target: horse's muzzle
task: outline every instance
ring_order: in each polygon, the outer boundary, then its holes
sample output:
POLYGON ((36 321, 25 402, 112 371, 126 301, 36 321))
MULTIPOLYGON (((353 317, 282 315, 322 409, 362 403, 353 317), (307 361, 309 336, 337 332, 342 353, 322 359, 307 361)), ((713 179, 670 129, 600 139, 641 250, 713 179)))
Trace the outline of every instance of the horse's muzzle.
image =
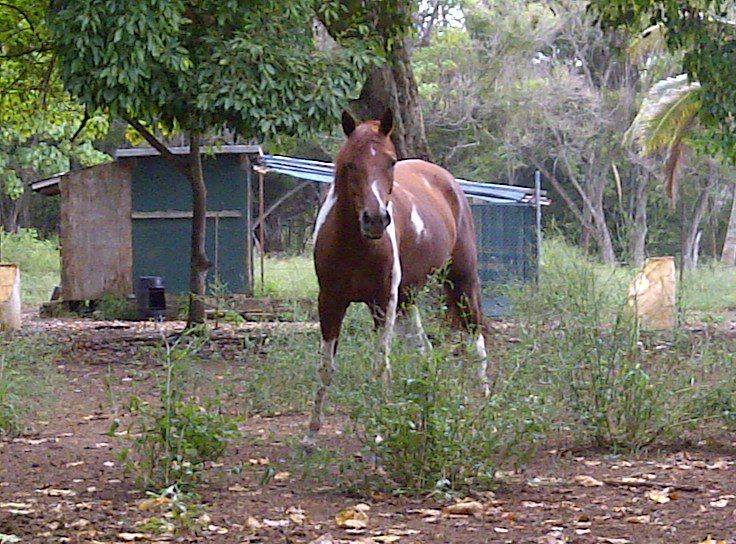
POLYGON ((375 214, 372 214, 366 211, 362 212, 359 219, 361 234, 365 237, 371 239, 380 239, 391 221, 391 217, 387 210, 382 210, 375 214))

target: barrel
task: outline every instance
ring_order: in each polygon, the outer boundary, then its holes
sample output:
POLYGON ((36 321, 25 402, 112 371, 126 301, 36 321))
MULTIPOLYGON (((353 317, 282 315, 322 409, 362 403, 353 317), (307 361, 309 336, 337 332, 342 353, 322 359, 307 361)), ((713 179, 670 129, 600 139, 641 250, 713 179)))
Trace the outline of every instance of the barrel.
POLYGON ((164 318, 166 310, 165 294, 165 290, 163 278, 158 276, 143 276, 138 278, 136 289, 136 295, 139 318, 144 320, 153 318, 158 320, 164 318))

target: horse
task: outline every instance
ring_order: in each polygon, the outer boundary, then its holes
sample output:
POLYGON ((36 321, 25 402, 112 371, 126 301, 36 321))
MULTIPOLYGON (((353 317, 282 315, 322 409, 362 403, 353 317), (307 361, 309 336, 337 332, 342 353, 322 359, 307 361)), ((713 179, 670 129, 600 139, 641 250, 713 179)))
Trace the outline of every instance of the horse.
POLYGON ((334 181, 318 213, 314 231, 314 262, 319 285, 318 308, 322 341, 318 374, 320 379, 304 444, 313 445, 322 423, 323 407, 335 368, 335 359, 341 327, 348 306, 352 303, 366 303, 370 309, 376 326, 383 329, 381 337, 382 355, 373 370, 387 383, 391 377, 390 353, 398 309, 402 308, 410 318, 422 350, 430 349, 431 345, 422 327, 420 314, 410 295, 426 282, 430 274, 446 267, 445 289, 452 323, 477 335, 474 343, 480 362, 478 372, 484 391, 488 396, 487 360, 480 300, 475 229, 469 204, 461 188, 451 173, 435 164, 415 159, 397 161, 396 151, 390 137, 393 127, 393 113, 389 108, 380 120, 371 120, 358 124, 348 112, 342 113, 342 126, 346 139, 336 158, 334 181))

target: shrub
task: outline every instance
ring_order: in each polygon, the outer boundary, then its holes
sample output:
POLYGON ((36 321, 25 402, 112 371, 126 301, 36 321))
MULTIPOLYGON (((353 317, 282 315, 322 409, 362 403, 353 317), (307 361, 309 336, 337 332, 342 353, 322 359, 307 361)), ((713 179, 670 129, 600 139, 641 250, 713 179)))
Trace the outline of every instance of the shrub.
POLYGON ((160 404, 150 404, 137 397, 131 398, 129 405, 132 418, 127 434, 132 443, 120 453, 127 471, 135 477, 138 485, 144 488, 157 490, 174 485, 185 490, 197 483, 206 464, 220 458, 229 442, 238 436, 237 421, 222 412, 219 395, 204 400, 187 394, 185 387, 186 367, 194 356, 195 347, 190 347, 167 344, 161 357, 164 369, 163 379, 159 385, 160 404))

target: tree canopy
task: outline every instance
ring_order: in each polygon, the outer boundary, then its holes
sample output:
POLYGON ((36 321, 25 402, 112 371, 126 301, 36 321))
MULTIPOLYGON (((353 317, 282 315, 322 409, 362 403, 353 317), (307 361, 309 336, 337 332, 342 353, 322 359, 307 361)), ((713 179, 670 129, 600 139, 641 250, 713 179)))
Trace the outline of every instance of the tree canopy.
MULTIPOLYGON (((203 1, 167 0, 67 0, 58 4, 51 18, 51 26, 66 88, 89 108, 105 108, 112 114, 147 122, 156 122, 169 129, 206 131, 225 124, 246 137, 277 134, 304 134, 331 127, 346 102, 357 90, 366 67, 375 57, 359 39, 350 40, 350 47, 318 49, 314 33, 315 3, 310 0, 283 2, 275 0, 207 0, 203 1)), ((342 7, 336 3, 333 16, 339 18, 342 7)))
POLYGON ((665 42, 669 50, 683 53, 682 66, 691 81, 698 81, 702 88, 700 94, 701 106, 698 110, 698 115, 703 125, 708 131, 711 151, 718 149, 732 160, 736 160, 736 72, 732 69, 736 64, 736 23, 733 2, 720 0, 592 0, 590 5, 605 25, 620 27, 639 32, 656 25, 662 29, 665 42))

